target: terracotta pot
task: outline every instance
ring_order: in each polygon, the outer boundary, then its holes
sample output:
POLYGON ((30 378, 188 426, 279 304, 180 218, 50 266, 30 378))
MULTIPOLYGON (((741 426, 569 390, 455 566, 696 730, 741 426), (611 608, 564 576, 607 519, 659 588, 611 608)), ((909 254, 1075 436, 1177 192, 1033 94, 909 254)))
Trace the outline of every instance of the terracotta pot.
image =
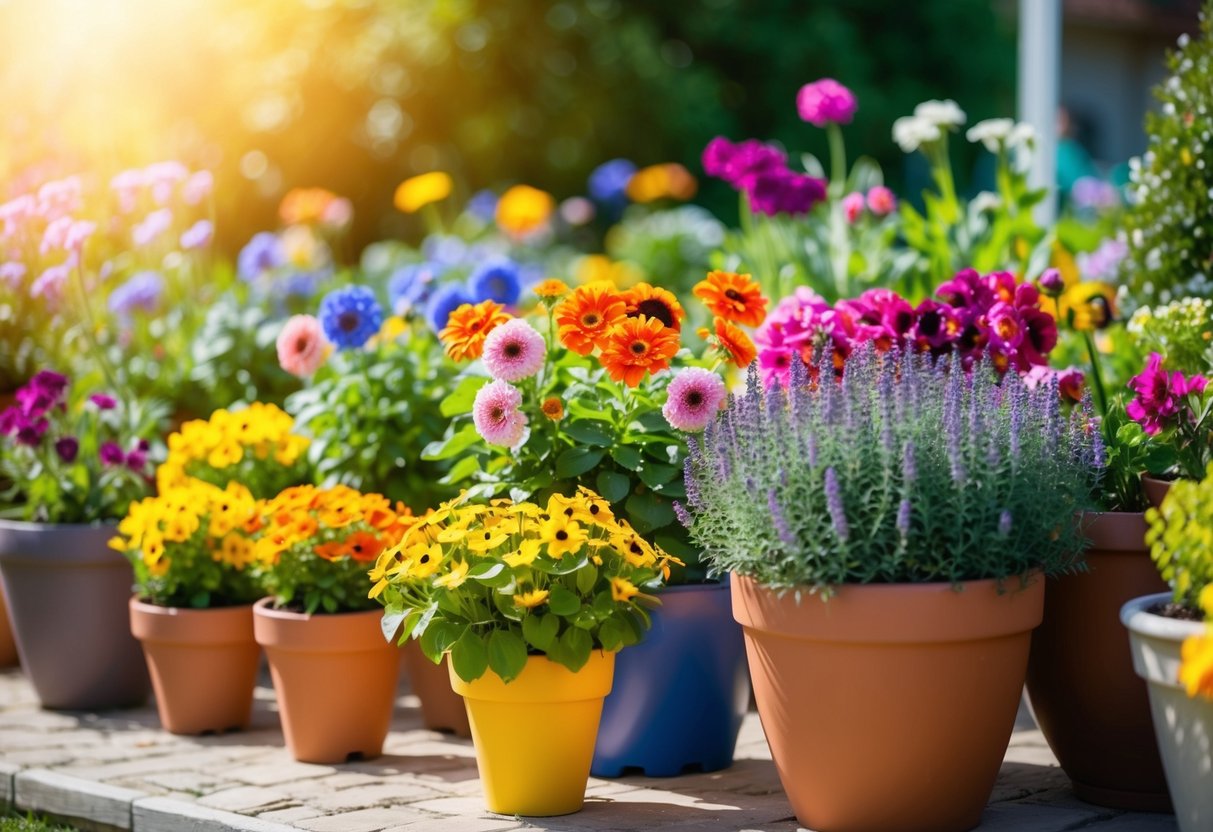
POLYGON ((137 706, 145 701, 150 684, 142 652, 130 629, 128 606, 133 579, 130 563, 106 544, 116 532, 114 526, 48 525, 0 520, 0 570, 7 592, 14 635, 21 661, 43 708, 93 710, 137 706))
POLYGON ((1119 619, 1121 606, 1133 597, 1166 590, 1144 543, 1146 526, 1143 513, 1092 513, 1084 516, 1083 530, 1090 543, 1086 556, 1089 570, 1048 580, 1043 622, 1033 635, 1026 683, 1035 719, 1079 797, 1092 804, 1137 811, 1170 811, 1170 800, 1155 738, 1145 683, 1134 673, 1130 650, 1119 619))
POLYGON ((157 606, 132 597, 130 601, 131 631, 142 643, 152 682, 161 722, 166 730, 175 734, 198 734, 242 728, 248 726, 261 652, 253 637, 252 605, 210 609, 185 609, 157 606))
POLYGON ((394 704, 400 657, 398 647, 385 641, 380 628, 381 613, 378 609, 352 613, 307 615, 272 608, 273 599, 266 598, 254 605, 254 630, 257 643, 265 649, 271 671, 287 746, 298 761, 317 763, 341 763, 353 758, 367 759, 379 756, 390 724, 394 704))
POLYGON ((650 777, 672 777, 689 770, 711 772, 731 766, 737 737, 749 701, 750 689, 742 630, 732 616, 728 582, 667 587, 658 594, 662 604, 651 611, 651 626, 640 643, 619 653, 611 692, 605 701, 591 772, 597 777, 618 777, 635 769, 650 777))
POLYGON ((1014 724, 1026 670, 1031 630, 1041 622, 1045 581, 1034 574, 1025 589, 1018 582, 974 581, 961 584, 843 585, 828 602, 806 594, 797 602, 794 591, 779 595, 748 578, 733 576, 733 613, 743 627, 759 713, 785 791, 801 825, 822 832, 952 832, 975 828, 991 794, 1014 724))
POLYGON ((1149 613, 1149 609, 1172 600, 1169 592, 1133 599, 1122 608, 1121 620, 1129 630, 1134 669, 1146 681, 1156 735, 1179 828, 1183 832, 1207 832, 1213 828, 1213 785, 1210 781, 1211 755, 1210 747, 1213 742, 1213 700, 1201 696, 1189 697, 1178 679, 1182 645, 1187 638, 1205 633, 1206 625, 1201 622, 1177 620, 1149 613))
POLYGON ((489 811, 502 814, 541 817, 569 814, 582 809, 603 702, 611 688, 615 654, 595 651, 582 669, 575 673, 543 656, 530 656, 522 673, 508 685, 490 671, 472 683, 464 682, 450 669, 450 684, 466 701, 481 781, 489 811))
POLYGON ((461 696, 452 689, 447 668, 448 660, 436 665, 426 657, 415 640, 410 640, 401 650, 404 668, 411 690, 420 700, 424 726, 430 730, 452 733, 461 737, 470 737, 471 733, 465 704, 461 696))
POLYGON ((1156 508, 1160 507, 1163 500, 1173 484, 1173 480, 1169 480, 1147 475, 1142 475, 1141 480, 1143 490, 1150 505, 1156 508))
POLYGON ((0 667, 8 667, 18 664, 18 659, 16 645, 14 640, 6 602, 3 580, 0 578, 0 667))

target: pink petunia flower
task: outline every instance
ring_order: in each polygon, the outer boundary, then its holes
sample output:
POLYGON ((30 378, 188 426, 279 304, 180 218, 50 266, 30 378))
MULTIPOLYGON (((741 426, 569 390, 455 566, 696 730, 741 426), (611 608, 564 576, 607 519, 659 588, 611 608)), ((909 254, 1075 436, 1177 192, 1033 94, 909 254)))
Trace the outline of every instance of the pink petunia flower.
POLYGON ((667 400, 662 409, 662 413, 671 426, 678 430, 689 432, 701 431, 713 418, 724 402, 727 395, 725 384, 717 374, 702 368, 691 367, 679 371, 670 382, 667 391, 667 400))
POLYGON ((297 315, 290 318, 284 326, 277 339, 276 346, 280 366, 289 373, 298 377, 311 376, 325 361, 327 343, 318 319, 309 315, 297 315))
POLYGON ((495 380, 487 384, 478 391, 473 404, 473 421, 478 432, 488 443, 512 448, 522 441, 528 421, 526 416, 520 409, 522 395, 520 390, 503 380, 495 380))
POLYGON ((825 127, 828 123, 841 124, 850 123, 857 109, 857 102, 853 93, 845 86, 831 78, 824 78, 806 85, 799 90, 796 103, 801 119, 818 127, 825 127))
POLYGON ((843 197, 841 203, 847 223, 853 224, 859 220, 863 213, 865 205, 864 195, 858 192, 852 192, 843 197))
POLYGON ((882 217, 890 214, 897 209, 897 199, 889 188, 882 186, 874 186, 867 192, 867 207, 875 216, 882 217))
POLYGON ((515 318, 494 328, 484 340, 482 359, 493 378, 513 382, 535 375, 543 367, 546 351, 544 337, 523 319, 515 318))

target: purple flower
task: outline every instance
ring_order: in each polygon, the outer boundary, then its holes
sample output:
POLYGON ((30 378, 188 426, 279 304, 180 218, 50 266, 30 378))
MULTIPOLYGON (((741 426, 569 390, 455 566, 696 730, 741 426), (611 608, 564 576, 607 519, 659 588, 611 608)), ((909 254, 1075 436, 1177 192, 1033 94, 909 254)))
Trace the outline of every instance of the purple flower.
POLYGON ((190 175, 183 185, 182 196, 186 203, 192 206, 200 203, 210 195, 213 189, 214 179, 210 171, 200 170, 190 175))
POLYGON ((117 404, 117 400, 108 394, 100 393, 90 395, 89 400, 100 410, 110 410, 115 408, 117 404))
POLYGON ((674 500, 672 504, 673 511, 680 524, 687 528, 692 527, 693 520, 686 508, 679 501, 674 500))
POLYGON ((210 244, 213 237, 213 225, 209 220, 203 219, 198 221, 182 233, 179 241, 182 248, 188 250, 203 248, 210 244))
POLYGON ((44 298, 48 304, 55 304, 63 298, 72 263, 70 261, 45 269, 30 287, 30 296, 37 298, 44 298))
POLYGON ((148 457, 147 450, 137 447, 126 454, 125 463, 128 468, 136 472, 142 472, 146 466, 148 457))
POLYGON ((1186 415, 1191 416, 1186 399, 1191 394, 1204 392, 1207 382, 1205 378, 1198 375, 1188 378, 1178 371, 1171 373, 1162 368, 1162 356, 1156 352, 1151 354, 1143 371, 1131 379, 1129 386, 1135 393, 1135 397, 1126 407, 1127 414, 1141 425, 1147 434, 1155 435, 1178 421, 1181 412, 1188 411, 1186 415))
POLYGON ((732 146, 720 177, 738 190, 747 189, 754 178, 762 174, 792 173, 788 169, 784 152, 773 145, 751 139, 732 146))
POLYGON ((23 416, 21 422, 16 426, 15 439, 18 444, 32 447, 40 444, 43 437, 49 428, 49 421, 45 418, 31 418, 23 416))
POLYGON ((71 463, 76 459, 79 448, 79 441, 74 437, 69 436, 61 438, 55 442, 55 449, 61 460, 67 463, 71 463))
POLYGON ((736 145, 723 136, 716 136, 706 146, 701 157, 701 162, 705 172, 710 176, 721 179, 726 179, 728 167, 736 151, 736 145))
POLYGON ((849 124, 858 108, 854 94, 847 88, 832 78, 824 78, 805 85, 799 90, 796 101, 797 109, 801 119, 820 128, 830 124, 849 124))
POLYGON ((780 541, 787 546, 794 546, 797 542, 796 536, 792 533, 779 503, 777 492, 771 487, 768 491, 768 506, 777 535, 780 541))
POLYGON ((849 528, 845 513, 840 484, 834 468, 830 466, 825 470, 824 479, 824 486, 828 512, 829 512, 835 533, 840 541, 845 542, 849 536, 849 528))
POLYGON ((794 216, 808 214, 814 206, 825 199, 826 189, 824 181, 810 176, 794 173, 786 169, 775 169, 758 173, 746 178, 742 186, 746 192, 753 210, 769 216, 784 214, 794 216))
POLYGON ((252 282, 266 272, 282 266, 287 260, 279 238, 271 232, 259 232, 243 247, 238 256, 238 273, 243 281, 252 282))
POLYGON ((132 228, 132 240, 137 247, 145 246, 153 242, 170 229, 173 220, 172 213, 169 209, 165 208, 150 213, 139 223, 132 228))
POLYGON ((1004 510, 999 514, 998 529, 998 534, 1002 537, 1008 537, 1012 528, 1012 516, 1009 510, 1004 510))
POLYGON ((156 312, 165 288, 165 280, 159 272, 148 270, 135 273, 125 282, 114 289, 109 296, 108 309, 127 321, 136 310, 148 313, 156 312))
POLYGON ((703 429, 716 415, 726 398, 728 389, 717 374, 703 368, 690 367, 679 370, 667 388, 667 400, 662 409, 663 414, 670 425, 680 431, 695 432, 703 429))
POLYGON ((1044 271, 1039 279, 1040 291, 1051 297, 1055 297, 1061 294, 1064 289, 1064 279, 1057 268, 1049 268, 1044 271))
POLYGON ((14 261, 0 263, 0 284, 4 284, 11 290, 15 290, 21 282, 27 272, 27 267, 22 263, 14 261))
POLYGON ((912 511, 912 507, 909 499, 902 499, 899 505, 896 521, 896 529, 903 538, 908 536, 911 527, 912 511))
MULTIPOLYGON (((588 182, 588 193, 598 202, 611 207, 621 208, 628 203, 627 187, 638 167, 628 159, 617 158, 601 164, 591 172, 588 182)), ((712 147, 715 142, 727 142, 724 138, 716 138, 707 147, 712 147)), ((705 168, 707 164, 708 150, 704 150, 705 168)), ((709 175, 717 176, 719 174, 708 171, 709 175)))
POLYGON ((126 456, 122 449, 116 442, 110 441, 106 441, 99 446, 98 455, 102 463, 108 466, 115 466, 125 464, 126 456))

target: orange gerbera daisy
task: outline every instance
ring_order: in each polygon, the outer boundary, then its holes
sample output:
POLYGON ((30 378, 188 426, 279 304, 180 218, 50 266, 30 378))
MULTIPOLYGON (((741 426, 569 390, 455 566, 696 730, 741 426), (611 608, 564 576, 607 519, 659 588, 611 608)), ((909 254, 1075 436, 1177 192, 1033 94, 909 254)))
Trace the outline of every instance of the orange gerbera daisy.
POLYGON ((755 345, 747 334, 741 329, 722 317, 717 316, 714 320, 715 338, 716 345, 726 358, 740 368, 745 368, 755 359, 757 352, 755 345))
POLYGON ((760 287, 749 274, 738 274, 715 270, 693 288, 694 295, 702 300, 712 313, 734 323, 750 326, 759 326, 765 317, 768 300, 762 295, 760 287))
POLYGON ((537 296, 541 298, 554 298, 563 296, 569 292, 569 286, 561 280, 554 278, 548 278, 537 284, 532 287, 532 292, 537 296))
POLYGON ((613 325, 625 316, 626 306, 623 298, 611 284, 600 281, 577 288, 555 308, 555 318, 558 337, 564 346, 581 355, 587 355, 605 342, 613 325))
POLYGON ((440 338, 449 357, 456 361, 472 360, 480 357, 486 336, 499 325, 510 320, 510 316, 502 311, 504 307, 490 299, 477 304, 463 304, 450 314, 447 324, 440 333, 440 338))
POLYGON ((600 361, 613 380, 622 381, 630 387, 636 387, 648 372, 654 373, 668 368, 671 360, 679 348, 678 331, 664 325, 660 320, 643 316, 634 318, 627 317, 613 327, 602 349, 600 361))
POLYGON ((659 320, 662 324, 677 331, 686 315, 675 295, 668 290, 645 283, 640 283, 623 292, 623 296, 627 307, 627 316, 632 317, 643 316, 659 320))

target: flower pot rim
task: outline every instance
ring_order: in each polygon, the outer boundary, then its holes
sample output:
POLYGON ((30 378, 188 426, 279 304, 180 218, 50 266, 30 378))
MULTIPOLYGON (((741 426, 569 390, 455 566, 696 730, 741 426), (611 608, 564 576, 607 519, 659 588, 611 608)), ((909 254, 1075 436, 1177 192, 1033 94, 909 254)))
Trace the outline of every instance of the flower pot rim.
POLYGON ((55 566, 123 566, 129 569, 130 564, 126 557, 108 546, 108 540, 117 533, 117 524, 48 524, 0 519, 0 563, 55 566))
POLYGON ((1137 597, 1124 604, 1119 614, 1122 624, 1133 633, 1151 637, 1173 641, 1182 641, 1188 637, 1205 633, 1208 626, 1205 621, 1191 621, 1175 619, 1149 612, 1149 608, 1172 600, 1173 595, 1169 592, 1137 597))
POLYGON ((0 518, 0 528, 10 527, 16 531, 36 532, 50 530, 95 530, 99 529, 116 530, 121 518, 85 523, 49 523, 0 518))
MULTIPOLYGON (((1014 575, 1002 578, 982 578, 955 582, 945 581, 892 583, 886 582, 849 582, 838 584, 832 587, 836 594, 844 590, 861 589, 865 591, 914 591, 933 592, 943 588, 962 589, 984 585, 1010 584, 1014 582, 1026 581, 1026 585, 1015 588, 1026 588, 1042 575, 1040 568, 1034 568, 1022 575, 1014 575)), ((808 585, 800 585, 780 588, 772 587, 752 577, 734 573, 736 579, 749 583, 752 587, 783 595, 795 591, 802 591, 811 596, 820 594, 817 592, 809 592, 813 588, 808 585)), ((824 603, 830 603, 828 598, 824 603)))
POLYGON ((130 607, 148 615, 166 615, 224 613, 229 613, 240 610, 249 610, 254 606, 253 602, 201 608, 157 604, 134 594, 130 600, 130 607))
POLYGON ((507 684, 491 668, 473 682, 466 682, 458 676, 452 662, 447 662, 452 689, 461 696, 482 700, 502 702, 545 702, 580 701, 605 697, 612 687, 616 651, 594 649, 585 666, 575 672, 543 655, 529 656, 522 674, 507 684))
POLYGON ((273 604, 277 601, 271 596, 266 596, 252 603, 254 614, 264 617, 295 621, 316 619, 323 620, 336 620, 346 616, 364 616, 371 614, 382 616, 382 608, 375 608, 366 610, 344 611, 333 613, 318 611, 311 613, 305 613, 276 608, 273 604))

